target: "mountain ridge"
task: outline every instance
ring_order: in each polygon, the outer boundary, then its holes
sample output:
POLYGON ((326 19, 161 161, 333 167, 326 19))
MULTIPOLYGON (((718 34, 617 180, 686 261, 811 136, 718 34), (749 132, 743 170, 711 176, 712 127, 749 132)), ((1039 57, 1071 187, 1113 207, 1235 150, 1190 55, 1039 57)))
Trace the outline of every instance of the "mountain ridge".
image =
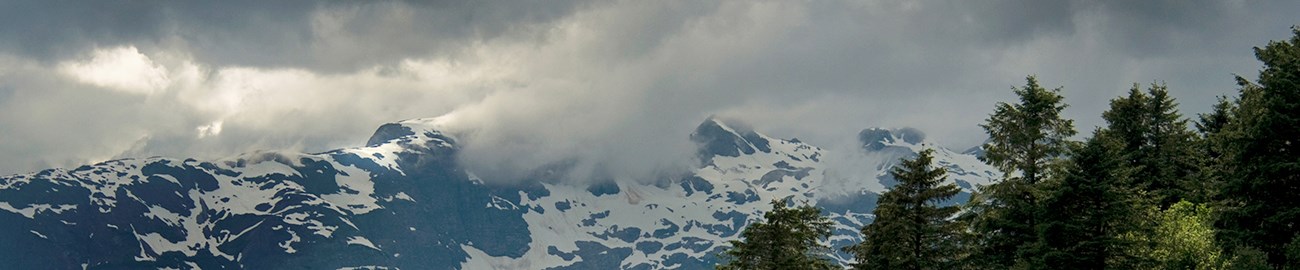
MULTIPOLYGON (((707 267, 717 262, 716 254, 769 207, 764 201, 786 197, 822 206, 836 223, 835 234, 828 242, 836 247, 860 240, 856 229, 870 221, 875 196, 890 186, 887 168, 906 155, 928 146, 918 131, 891 131, 873 141, 863 140, 864 168, 874 169, 867 182, 838 177, 825 161, 826 150, 794 140, 776 139, 746 128, 737 129, 717 118, 706 119, 689 138, 700 145, 700 168, 660 181, 613 181, 588 185, 562 181, 529 181, 504 185, 480 178, 458 165, 456 157, 460 150, 456 136, 442 132, 443 119, 425 117, 381 125, 363 146, 316 153, 256 152, 213 161, 161 158, 113 160, 70 170, 54 169, 0 178, 0 234, 16 244, 0 250, 0 258, 19 260, 30 255, 53 259, 54 263, 15 264, 16 268, 149 267, 200 268, 273 268, 291 265, 315 268, 375 267, 410 268, 434 265, 456 268, 487 268, 642 269, 707 267)), ((955 173, 950 179, 966 192, 993 179, 990 169, 971 156, 940 148, 935 159, 955 173)), ((835 253, 835 260, 847 263, 847 254, 835 253)))

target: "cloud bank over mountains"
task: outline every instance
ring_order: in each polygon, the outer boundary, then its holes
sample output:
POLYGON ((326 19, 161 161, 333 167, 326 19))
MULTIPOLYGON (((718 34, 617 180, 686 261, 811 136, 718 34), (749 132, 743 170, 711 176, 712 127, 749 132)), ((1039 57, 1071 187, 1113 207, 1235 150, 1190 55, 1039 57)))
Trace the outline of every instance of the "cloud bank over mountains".
POLYGON ((475 1, 355 3, 280 2, 57 5, 39 1, 0 3, 0 118, 0 175, 128 157, 167 156, 217 157, 264 149, 319 151, 362 144, 377 125, 398 120, 446 115, 448 129, 463 136, 465 163, 519 173, 565 160, 600 168, 615 177, 640 177, 680 165, 694 152, 688 134, 709 115, 734 119, 778 137, 795 137, 819 145, 852 145, 858 130, 870 126, 915 127, 949 147, 964 148, 984 140, 978 124, 997 102, 1011 99, 1010 86, 1022 84, 1024 75, 1037 74, 1047 87, 1065 86, 1069 117, 1077 119, 1081 131, 1099 123, 1106 102, 1136 82, 1166 81, 1187 115, 1205 111, 1218 95, 1233 93, 1232 73, 1250 76, 1259 68, 1249 48, 1286 36, 1300 7, 1285 1, 1142 2, 1106 1, 999 1, 991 4, 896 1, 695 1, 631 2, 546 1, 517 3, 475 1))

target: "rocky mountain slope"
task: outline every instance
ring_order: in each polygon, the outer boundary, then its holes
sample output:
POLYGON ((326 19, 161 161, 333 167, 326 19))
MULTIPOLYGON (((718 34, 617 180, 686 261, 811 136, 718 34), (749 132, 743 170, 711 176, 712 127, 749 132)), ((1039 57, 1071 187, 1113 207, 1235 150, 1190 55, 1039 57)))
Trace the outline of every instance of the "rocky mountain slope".
MULTIPOLYGON (((457 165, 458 139, 440 131, 437 118, 410 120, 381 126, 365 146, 318 153, 259 152, 213 161, 161 158, 115 160, 73 169, 55 169, 0 178, 0 260, 15 269, 146 268, 205 269, 241 268, 258 269, 294 268, 317 269, 360 268, 447 269, 611 269, 712 268, 718 253, 748 224, 760 218, 769 200, 787 197, 823 207, 837 224, 831 244, 838 247, 860 240, 856 230, 870 221, 877 195, 895 183, 886 170, 900 159, 929 146, 920 131, 868 129, 858 134, 863 146, 846 168, 830 168, 823 149, 794 140, 777 139, 709 118, 689 138, 700 145, 698 169, 662 179, 578 181, 563 181, 540 171, 536 180, 502 185, 481 179, 457 165)), ((973 154, 937 149, 936 160, 949 171, 949 179, 963 188, 961 203, 976 186, 995 178, 995 169, 979 162, 973 154)), ((836 254, 838 260, 848 260, 847 254, 836 254)))

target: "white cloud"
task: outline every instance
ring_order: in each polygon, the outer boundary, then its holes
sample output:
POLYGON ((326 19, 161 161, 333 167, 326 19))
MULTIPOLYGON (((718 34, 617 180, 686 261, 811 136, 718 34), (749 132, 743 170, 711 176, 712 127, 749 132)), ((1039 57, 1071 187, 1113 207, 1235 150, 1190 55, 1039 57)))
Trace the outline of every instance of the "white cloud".
POLYGON ((133 46, 125 46, 105 49, 95 49, 89 59, 65 62, 59 65, 59 70, 64 74, 81 82, 109 89, 131 93, 148 95, 163 91, 170 83, 167 69, 161 65, 155 63, 147 56, 141 53, 133 46))
POLYGON ((504 89, 510 86, 498 76, 503 73, 492 65, 466 65, 446 60, 410 60, 388 66, 379 66, 348 73, 321 73, 303 69, 287 68, 215 67, 197 64, 187 54, 161 51, 141 51, 127 47, 99 51, 91 60, 47 66, 0 53, 0 94, 0 173, 14 173, 52 167, 70 167, 115 158, 160 156, 214 158, 263 149, 319 151, 362 144, 374 129, 381 124, 404 119, 437 116, 487 95, 491 89, 504 89), (146 67, 153 78, 168 79, 146 84, 132 84, 124 78, 138 77, 139 72, 122 72, 106 81, 82 81, 82 77, 95 78, 115 66, 146 67))
POLYGON ((199 139, 206 137, 219 135, 221 133, 223 121, 214 121, 214 122, 204 125, 197 127, 196 126, 197 136, 199 139))
MULTIPOLYGON (((517 6, 483 7, 474 4, 449 9, 401 3, 318 5, 309 9, 240 13, 242 20, 205 21, 183 5, 168 7, 178 12, 142 29, 107 29, 111 38, 69 36, 100 31, 93 27, 49 35, 72 44, 34 56, 0 50, 0 172, 19 172, 53 166, 71 166, 108 157, 172 156, 205 158, 263 149, 318 151, 358 145, 381 123, 456 112, 448 128, 463 135, 465 164, 483 169, 520 172, 565 160, 623 178, 645 175, 684 163, 695 148, 686 136, 706 116, 718 114, 748 122, 760 131, 831 147, 850 144, 857 131, 870 126, 918 127, 944 146, 963 149, 984 139, 978 125, 996 102, 1013 99, 1008 87, 1023 84, 1024 75, 1038 74, 1046 86, 1065 86, 1069 114, 1083 131, 1098 123, 1107 100, 1135 81, 1167 80, 1188 116, 1209 107, 1215 95, 1233 91, 1230 73, 1247 75, 1257 67, 1248 49, 1284 36, 1295 5, 1274 1, 1242 6, 1209 5, 1108 7, 1123 4, 1027 1, 935 5, 909 1, 684 1, 627 1, 554 6, 549 0, 524 9, 517 6), (1260 20, 1231 20, 1261 11, 1260 20), (60 52, 84 53, 70 59, 60 52)), ((0 49, 22 47, 47 39, 0 38, 0 49)))

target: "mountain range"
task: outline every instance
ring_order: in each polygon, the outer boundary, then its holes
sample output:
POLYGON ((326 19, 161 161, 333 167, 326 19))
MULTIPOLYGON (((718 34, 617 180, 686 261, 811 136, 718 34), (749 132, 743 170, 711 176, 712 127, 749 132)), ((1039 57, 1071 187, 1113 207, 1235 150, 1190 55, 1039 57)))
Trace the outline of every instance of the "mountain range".
MULTIPOLYGON (((408 120, 380 126, 364 146, 317 153, 266 151, 213 160, 163 158, 123 159, 78 167, 0 177, 0 261, 15 269, 128 269, 151 268, 196 269, 675 269, 713 268, 718 256, 746 225, 760 220, 770 200, 791 197, 795 203, 815 204, 836 223, 829 244, 836 249, 860 241, 859 228, 872 221, 876 198, 895 183, 888 171, 892 166, 926 148, 936 148, 935 161, 963 191, 948 203, 964 203, 971 192, 1001 176, 995 169, 979 161, 979 148, 958 152, 935 146, 919 130, 867 128, 857 135, 861 146, 846 165, 829 166, 827 150, 793 139, 774 138, 716 118, 707 119, 687 138, 699 145, 695 169, 654 179, 593 179, 589 181, 565 181, 562 166, 537 172, 527 181, 498 181, 482 179, 456 161, 461 148, 455 135, 443 132, 438 118, 408 120)), ((852 256, 835 251, 834 260, 846 264, 852 256)))

